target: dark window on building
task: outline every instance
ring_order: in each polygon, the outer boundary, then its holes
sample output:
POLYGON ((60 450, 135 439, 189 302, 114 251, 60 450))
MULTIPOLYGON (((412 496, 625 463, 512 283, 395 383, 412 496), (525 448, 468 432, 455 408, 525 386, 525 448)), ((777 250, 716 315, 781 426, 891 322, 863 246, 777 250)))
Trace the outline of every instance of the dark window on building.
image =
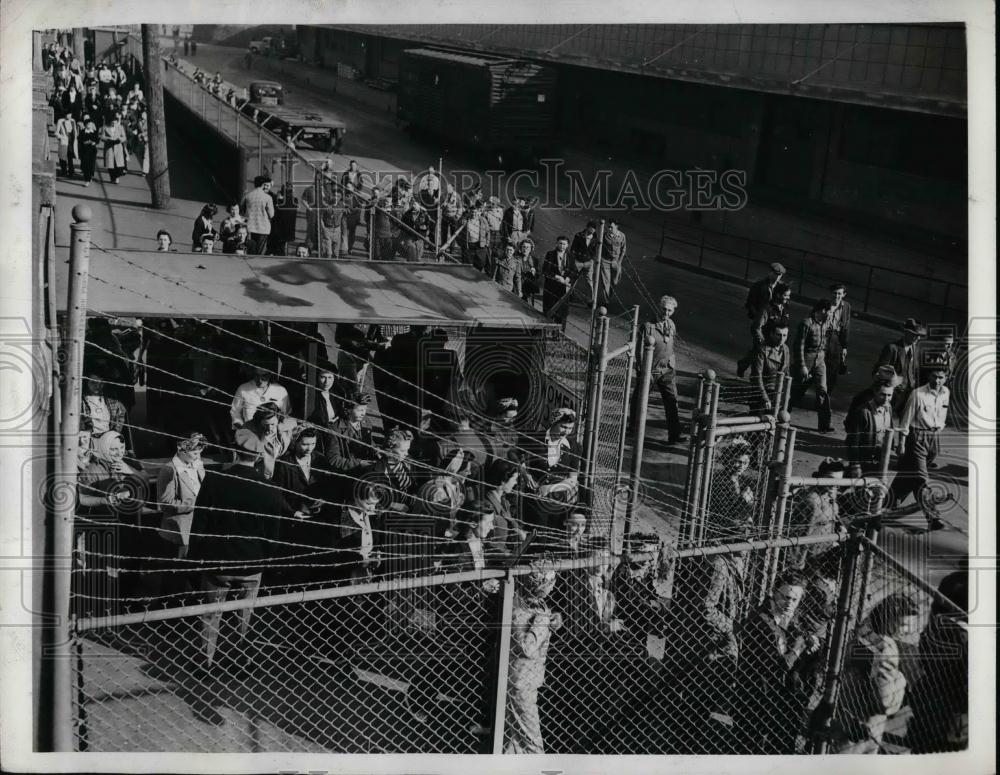
POLYGON ((846 108, 839 152, 840 157, 846 161, 889 169, 930 178, 959 182, 965 181, 967 176, 967 123, 964 119, 851 105, 846 108))

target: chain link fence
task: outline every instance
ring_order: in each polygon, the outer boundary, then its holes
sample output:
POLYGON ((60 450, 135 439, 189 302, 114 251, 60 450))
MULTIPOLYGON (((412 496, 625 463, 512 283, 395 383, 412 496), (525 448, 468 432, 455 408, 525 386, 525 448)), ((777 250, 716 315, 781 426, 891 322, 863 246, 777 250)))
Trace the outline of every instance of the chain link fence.
POLYGON ((842 673, 842 682, 828 752, 846 754, 940 753, 964 750, 968 745, 968 573, 960 569, 944 576, 936 589, 893 556, 906 556, 895 551, 891 554, 866 541, 870 573, 859 570, 859 580, 852 603, 855 614, 842 673))
MULTIPOLYGON (((630 415, 638 330, 637 310, 633 309, 620 315, 609 317, 607 324, 607 338, 602 355, 604 362, 600 383, 596 388, 599 392, 594 436, 593 463, 590 471, 592 506, 594 517, 590 526, 590 535, 610 537, 613 525, 623 525, 626 501, 619 489, 622 484, 622 472, 630 415)), ((621 544, 617 537, 612 543, 616 546, 621 544)))
POLYGON ((76 636, 77 670, 76 740, 80 751, 297 751, 339 753, 477 753, 484 745, 480 727, 488 723, 496 657, 497 581, 466 578, 430 586, 413 586, 291 603, 262 598, 236 611, 233 603, 166 612, 157 621, 152 614, 83 623, 76 636))

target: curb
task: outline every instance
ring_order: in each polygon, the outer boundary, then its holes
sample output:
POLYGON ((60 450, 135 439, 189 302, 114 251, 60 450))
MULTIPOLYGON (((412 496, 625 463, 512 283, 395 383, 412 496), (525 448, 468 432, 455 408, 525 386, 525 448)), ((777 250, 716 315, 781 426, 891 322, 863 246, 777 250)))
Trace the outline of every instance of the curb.
MULTIPOLYGON (((686 270, 700 275, 718 279, 748 288, 752 285, 752 281, 736 276, 675 260, 661 255, 651 257, 656 261, 674 267, 686 270)), ((888 328, 895 332, 899 330, 900 322, 896 319, 868 312, 853 311, 852 318, 888 328)), ((797 302, 812 304, 819 299, 807 297, 796 299, 797 302)))

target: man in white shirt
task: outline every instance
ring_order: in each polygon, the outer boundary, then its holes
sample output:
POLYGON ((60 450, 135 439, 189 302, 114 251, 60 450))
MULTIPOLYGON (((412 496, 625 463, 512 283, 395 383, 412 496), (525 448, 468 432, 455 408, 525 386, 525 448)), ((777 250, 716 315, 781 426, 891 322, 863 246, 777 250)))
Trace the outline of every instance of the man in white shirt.
POLYGON ((238 387, 234 396, 230 412, 233 429, 241 427, 252 418, 261 404, 271 402, 276 403, 284 416, 290 414, 291 408, 287 390, 279 384, 272 381, 272 374, 268 369, 262 366, 257 366, 254 371, 254 378, 238 387))
POLYGON ((898 506, 913 493, 917 502, 923 509, 930 530, 941 530, 945 525, 938 515, 934 504, 925 499, 926 487, 929 482, 928 466, 939 452, 939 436, 946 423, 950 392, 946 386, 947 370, 945 366, 935 364, 928 369, 925 384, 912 392, 906 402, 900 421, 900 451, 899 471, 891 486, 892 502, 898 506))

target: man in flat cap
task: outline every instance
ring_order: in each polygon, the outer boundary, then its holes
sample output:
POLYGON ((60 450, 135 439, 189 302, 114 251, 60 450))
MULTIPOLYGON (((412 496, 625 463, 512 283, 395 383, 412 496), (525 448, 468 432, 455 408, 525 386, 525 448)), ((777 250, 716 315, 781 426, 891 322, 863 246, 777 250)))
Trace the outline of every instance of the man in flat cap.
POLYGON ((873 370, 873 375, 881 365, 891 365, 902 380, 894 395, 893 408, 896 413, 901 412, 909 395, 918 385, 918 352, 917 343, 928 334, 926 327, 913 318, 907 318, 902 324, 903 334, 901 338, 884 346, 873 370))
POLYGON ((901 379, 890 365, 878 368, 875 383, 854 398, 844 423, 847 434, 845 440, 849 461, 852 467, 857 467, 856 475, 878 474, 882 443, 886 433, 891 429, 893 420, 891 404, 895 389, 901 383, 901 379))
POLYGON ((751 285, 748 292, 745 305, 750 320, 756 320, 760 315, 770 304, 775 287, 786 273, 785 266, 775 261, 769 268, 769 274, 751 285))

